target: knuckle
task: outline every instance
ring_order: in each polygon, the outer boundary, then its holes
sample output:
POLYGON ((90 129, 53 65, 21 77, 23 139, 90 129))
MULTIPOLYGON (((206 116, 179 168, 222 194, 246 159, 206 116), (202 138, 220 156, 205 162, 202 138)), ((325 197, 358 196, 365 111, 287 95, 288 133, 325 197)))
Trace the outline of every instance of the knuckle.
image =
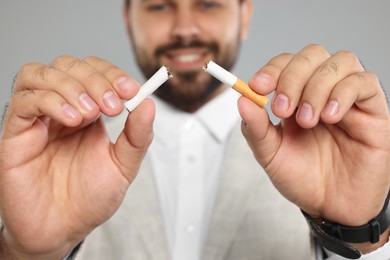
POLYGON ((86 62, 75 57, 68 55, 64 55, 57 57, 52 63, 52 67, 60 68, 65 70, 66 71, 72 70, 73 68, 83 64, 86 62))
POLYGON ((361 81, 367 81, 371 83, 372 85, 379 86, 381 85, 378 77, 375 73, 366 71, 362 72, 353 74, 353 76, 357 79, 361 81))
POLYGON ((340 65, 339 63, 334 61, 329 61, 331 62, 326 62, 325 64, 320 67, 319 71, 321 75, 325 76, 333 74, 337 74, 338 73, 340 69, 340 65))
POLYGON ((275 57, 270 60, 269 64, 273 64, 278 62, 276 61, 283 60, 290 60, 293 56, 293 54, 285 52, 286 53, 282 53, 275 57))
POLYGON ((276 57, 279 58, 277 57, 281 58, 290 58, 294 55, 292 53, 284 52, 285 53, 281 53, 281 54, 276 57))
POLYGON ((328 53, 328 52, 325 47, 319 44, 316 44, 315 43, 307 45, 307 49, 317 53, 328 53))
POLYGON ((20 69, 18 73, 18 78, 22 78, 27 76, 31 74, 32 72, 33 71, 34 71, 37 66, 37 64, 33 63, 30 63, 23 65, 20 69))
POLYGON ((304 49, 307 51, 322 59, 326 59, 331 56, 330 55, 327 49, 323 46, 319 44, 310 44, 304 49))
POLYGON ((293 61, 298 64, 300 65, 309 66, 312 64, 311 60, 309 56, 304 54, 298 54, 294 57, 293 61))
POLYGON ((24 82, 24 81, 30 79, 38 79, 38 80, 47 82, 49 77, 49 74, 55 69, 46 65, 34 63, 30 63, 22 66, 14 80, 14 87, 16 91, 21 82, 22 86, 24 82))
POLYGON ((37 78, 42 81, 43 81, 47 82, 49 79, 49 75, 54 69, 54 68, 44 65, 40 66, 39 66, 35 69, 34 73, 36 77, 37 78))
POLYGON ((68 62, 64 63, 64 69, 68 71, 69 71, 77 67, 84 65, 86 62, 82 60, 77 59, 73 59, 75 60, 72 60, 68 62))
POLYGON ((346 50, 342 50, 335 53, 335 56, 337 56, 344 60, 346 60, 351 66, 357 70, 364 70, 364 66, 361 63, 359 59, 354 52, 346 50))
POLYGON ((32 89, 30 89, 21 91, 15 93, 15 95, 13 95, 13 100, 17 100, 27 97, 31 95, 31 96, 35 96, 36 95, 36 91, 32 89))
POLYGON ((33 66, 32 63, 30 63, 22 66, 19 70, 13 81, 13 83, 11 93, 13 94, 18 91, 19 91, 23 84, 26 78, 30 77, 31 74, 33 70, 33 66))
POLYGON ((379 84, 379 79, 377 75, 378 74, 376 74, 373 72, 367 72, 367 71, 363 73, 358 73, 360 74, 367 75, 368 79, 374 82, 379 84))
POLYGON ((62 55, 57 57, 52 61, 51 65, 54 67, 57 67, 62 66, 60 65, 64 63, 67 62, 72 59, 72 56, 68 55, 62 55))
POLYGON ((91 63, 95 63, 101 61, 99 60, 101 59, 96 56, 92 56, 94 55, 90 56, 89 56, 83 59, 84 61, 91 64, 91 63))
POLYGON ((355 60, 357 60, 356 54, 351 51, 345 50, 340 50, 335 53, 335 55, 345 58, 355 60))

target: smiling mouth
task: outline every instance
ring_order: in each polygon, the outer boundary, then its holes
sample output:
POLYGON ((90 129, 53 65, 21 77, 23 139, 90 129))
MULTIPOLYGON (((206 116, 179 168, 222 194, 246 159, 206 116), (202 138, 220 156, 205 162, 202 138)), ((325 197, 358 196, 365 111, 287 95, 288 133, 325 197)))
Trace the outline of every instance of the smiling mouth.
POLYGON ((195 62, 199 60, 203 57, 203 55, 197 54, 182 54, 184 55, 179 55, 172 57, 173 60, 179 62, 186 63, 195 62))
POLYGON ((166 63, 172 70, 177 71, 194 71, 201 70, 204 63, 210 59, 208 52, 204 51, 196 50, 192 49, 192 50, 188 49, 188 50, 183 49, 178 51, 174 51, 167 53, 165 57, 167 58, 166 63))

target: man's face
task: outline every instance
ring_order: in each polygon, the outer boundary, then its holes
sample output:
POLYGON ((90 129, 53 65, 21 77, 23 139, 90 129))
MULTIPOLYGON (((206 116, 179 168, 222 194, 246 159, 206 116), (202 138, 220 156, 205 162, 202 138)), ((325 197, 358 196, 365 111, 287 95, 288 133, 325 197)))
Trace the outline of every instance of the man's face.
POLYGON ((207 61, 213 60, 227 69, 231 69, 237 57, 242 39, 246 34, 252 5, 247 0, 240 4, 239 0, 215 0, 211 1, 189 0, 132 0, 130 6, 125 12, 125 16, 131 41, 138 64, 146 78, 150 77, 163 65, 167 65, 175 76, 154 93, 160 97, 178 108, 188 111, 194 111, 220 92, 222 88, 220 83, 208 74, 204 72, 202 68, 207 61))

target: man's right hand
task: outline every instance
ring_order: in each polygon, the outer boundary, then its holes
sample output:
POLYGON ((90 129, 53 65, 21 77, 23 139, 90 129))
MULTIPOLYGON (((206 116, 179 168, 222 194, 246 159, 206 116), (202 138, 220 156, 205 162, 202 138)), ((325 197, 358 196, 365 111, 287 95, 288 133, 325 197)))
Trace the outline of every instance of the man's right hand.
POLYGON ((56 58, 50 66, 39 64, 28 64, 21 69, 16 79, 13 94, 3 124, 0 142, 0 214, 4 227, 0 247, 9 258, 22 259, 59 259, 65 256, 96 227, 111 217, 120 205, 129 186, 137 174, 138 169, 153 136, 152 127, 155 111, 153 103, 146 99, 134 112, 130 113, 121 134, 114 145, 110 142, 100 115, 117 116, 123 109, 122 99, 131 99, 140 88, 126 73, 107 61, 94 57, 90 57, 83 60, 68 56, 56 58))

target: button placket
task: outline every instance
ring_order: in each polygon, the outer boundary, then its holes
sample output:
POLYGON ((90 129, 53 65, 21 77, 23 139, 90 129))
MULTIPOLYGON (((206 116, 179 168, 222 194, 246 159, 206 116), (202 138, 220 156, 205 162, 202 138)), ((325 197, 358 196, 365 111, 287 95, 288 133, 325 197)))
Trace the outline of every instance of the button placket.
POLYGON ((193 118, 189 118, 181 124, 182 129, 180 139, 180 146, 179 175, 180 183, 178 187, 177 205, 178 207, 176 218, 177 222, 175 240, 175 250, 177 259, 185 259, 189 254, 193 255, 197 255, 200 248, 200 231, 198 227, 202 225, 203 217, 203 175, 201 174, 203 165, 202 165, 199 157, 202 153, 202 143, 199 141, 202 137, 202 131, 197 120, 193 118), (187 247, 191 244, 191 248, 187 247))

